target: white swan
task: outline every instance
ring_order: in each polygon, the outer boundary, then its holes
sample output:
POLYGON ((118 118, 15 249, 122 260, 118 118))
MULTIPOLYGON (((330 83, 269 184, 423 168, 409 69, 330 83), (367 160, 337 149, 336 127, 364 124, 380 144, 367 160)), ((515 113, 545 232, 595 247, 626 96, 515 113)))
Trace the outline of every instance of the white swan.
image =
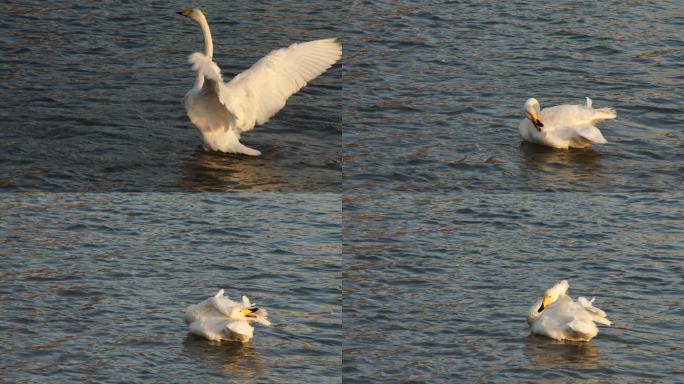
POLYGON ((252 338, 254 329, 249 322, 253 321, 268 326, 272 323, 268 322, 266 309, 260 308, 255 308, 246 296, 242 296, 242 303, 234 302, 224 295, 224 290, 220 289, 215 296, 207 299, 198 304, 190 305, 185 312, 185 321, 191 333, 215 341, 224 340, 246 342, 252 338))
POLYGON ((606 318, 605 312, 593 306, 594 298, 590 301, 583 297, 578 297, 577 303, 570 297, 566 295, 569 285, 564 279, 545 292, 543 298, 538 300, 529 311, 527 321, 533 333, 549 337, 556 340, 589 341, 599 333, 596 323, 611 325, 610 321, 606 318))
POLYGON ((519 134, 523 140, 556 148, 583 148, 595 144, 603 144, 607 143, 601 132, 595 125, 598 121, 616 118, 616 112, 611 108, 593 109, 591 98, 586 98, 586 106, 580 105, 562 105, 546 108, 540 111, 539 101, 531 97, 525 102, 523 110, 525 117, 519 124, 519 134))
POLYGON ((213 47, 210 30, 204 14, 198 9, 185 9, 177 13, 190 18, 199 24, 204 36, 205 44, 205 53, 194 53, 188 58, 194 70, 198 72, 194 87, 185 95, 184 102, 189 118, 201 133, 205 149, 230 153, 240 153, 253 156, 261 155, 259 151, 245 146, 239 142, 241 133, 251 130, 257 124, 264 124, 285 105, 287 99, 339 60, 342 54, 340 45, 333 39, 326 39, 297 44, 273 51, 261 59, 250 68, 234 77, 230 82, 224 84, 219 68, 213 61, 213 47))

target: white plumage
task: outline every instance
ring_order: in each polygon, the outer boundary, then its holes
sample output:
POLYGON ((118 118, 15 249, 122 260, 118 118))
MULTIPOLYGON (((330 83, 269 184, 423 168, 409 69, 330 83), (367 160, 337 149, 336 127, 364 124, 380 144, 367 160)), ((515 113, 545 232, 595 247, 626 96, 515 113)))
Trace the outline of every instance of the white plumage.
POLYGON ((582 341, 589 341, 599 333, 596 323, 610 326, 611 322, 607 318, 605 312, 593 306, 594 299, 590 300, 580 296, 576 302, 566 294, 570 284, 564 279, 545 292, 544 297, 536 302, 529 311, 527 320, 533 333, 559 340, 582 341))
POLYGON ((206 47, 205 54, 195 52, 189 58, 192 68, 198 73, 195 85, 185 96, 184 102, 189 118, 202 134, 205 148, 218 151, 258 156, 261 152, 245 146, 239 142, 241 133, 251 130, 255 125, 265 123, 283 107, 290 96, 298 91, 310 81, 321 74, 341 58, 342 52, 340 44, 333 38, 293 44, 287 48, 272 51, 247 70, 239 74, 227 83, 223 82, 220 69, 212 60, 213 50, 210 31, 205 17, 199 9, 185 10, 179 13, 192 19, 199 24, 204 34, 206 47))
POLYGON ((532 98, 526 101, 523 110, 526 117, 519 123, 519 134, 523 140, 556 148, 581 148, 596 144, 603 144, 607 143, 600 130, 595 126, 599 121, 616 118, 616 112, 610 108, 593 109, 591 98, 586 98, 586 105, 562 105, 546 108, 540 111, 539 103, 536 99, 532 98))
POLYGON ((267 326, 271 324, 267 318, 267 311, 262 308, 255 308, 246 296, 242 296, 242 303, 235 302, 223 295, 225 290, 221 289, 213 296, 197 304, 191 305, 185 310, 185 321, 191 333, 215 341, 224 340, 246 342, 252 338, 254 329, 249 322, 253 321, 267 326))

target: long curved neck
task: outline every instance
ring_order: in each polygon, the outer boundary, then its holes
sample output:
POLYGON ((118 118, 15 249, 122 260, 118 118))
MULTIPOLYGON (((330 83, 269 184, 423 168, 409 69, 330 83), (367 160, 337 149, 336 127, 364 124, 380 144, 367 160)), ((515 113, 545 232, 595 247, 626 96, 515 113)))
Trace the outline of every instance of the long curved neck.
MULTIPOLYGON (((205 43, 205 56, 209 58, 209 60, 213 60, 213 46, 211 34, 208 24, 205 17, 202 14, 197 21, 202 31, 205 43)), ((202 73, 198 71, 195 84, 195 88, 200 88, 203 86, 204 80, 202 73)))
POLYGON ((213 59, 213 46, 211 34, 206 18, 202 17, 198 22, 203 33, 204 38, 205 42, 205 54, 210 60, 213 59))

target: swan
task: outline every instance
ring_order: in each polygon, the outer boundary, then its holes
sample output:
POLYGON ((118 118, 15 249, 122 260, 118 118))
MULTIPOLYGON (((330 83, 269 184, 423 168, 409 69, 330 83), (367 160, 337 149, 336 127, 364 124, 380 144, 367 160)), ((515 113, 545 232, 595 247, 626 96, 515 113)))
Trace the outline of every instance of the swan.
POLYGON ((544 293, 543 298, 538 300, 529 311, 527 321, 533 333, 558 340, 583 341, 589 341, 599 333, 596 323, 610 326, 611 322, 606 317, 605 312, 593 306, 594 299, 588 300, 583 297, 578 297, 577 303, 570 297, 566 295, 569 285, 566 280, 562 280, 544 293))
POLYGON ((205 54, 197 52, 190 55, 189 60, 197 74, 194 86, 184 97, 184 104, 189 118, 201 133, 205 150, 209 150, 257 156, 262 152, 243 145, 239 140, 242 133, 253 129, 256 124, 264 124, 283 107, 290 96, 298 91, 310 81, 321 74, 341 58, 342 53, 340 44, 334 39, 325 39, 293 44, 286 48, 274 50, 227 83, 223 82, 220 69, 213 59, 213 45, 210 31, 206 18, 200 9, 186 9, 177 13, 198 23, 203 33, 205 44, 205 54))
POLYGON ((546 108, 540 111, 539 102, 534 98, 530 98, 525 102, 523 110, 525 117, 519 124, 519 134, 523 140, 555 148, 565 149, 570 148, 583 148, 595 144, 603 144, 607 143, 601 132, 595 125, 598 121, 616 118, 616 111, 611 108, 604 108, 596 109, 592 108, 592 100, 586 97, 586 105, 562 105, 546 108))
POLYGON ((242 303, 234 302, 224 295, 224 289, 220 289, 214 296, 196 304, 188 306, 185 312, 185 321, 191 333, 215 341, 225 340, 230 341, 248 342, 253 336, 253 328, 250 322, 256 322, 267 326, 271 324, 267 317, 267 311, 262 308, 255 308, 246 296, 242 296, 242 303))

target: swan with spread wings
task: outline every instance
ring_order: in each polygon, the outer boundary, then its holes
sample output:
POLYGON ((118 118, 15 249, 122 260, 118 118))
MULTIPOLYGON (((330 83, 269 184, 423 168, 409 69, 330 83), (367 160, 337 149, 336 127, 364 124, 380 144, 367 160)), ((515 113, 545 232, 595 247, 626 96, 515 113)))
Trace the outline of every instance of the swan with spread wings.
POLYGON ((243 145, 240 141, 241 133, 252 130, 256 124, 264 124, 284 106, 288 98, 325 71, 341 58, 342 52, 340 44, 334 39, 325 39, 293 44, 286 48, 278 49, 271 52, 245 71, 237 75, 227 83, 223 82, 220 69, 213 59, 213 45, 210 31, 206 18, 200 9, 185 9, 178 13, 198 23, 202 31, 205 42, 205 54, 197 52, 190 55, 189 61, 197 74, 194 86, 185 96, 184 102, 189 118, 201 133, 205 149, 223 152, 259 156, 261 152, 243 145))

